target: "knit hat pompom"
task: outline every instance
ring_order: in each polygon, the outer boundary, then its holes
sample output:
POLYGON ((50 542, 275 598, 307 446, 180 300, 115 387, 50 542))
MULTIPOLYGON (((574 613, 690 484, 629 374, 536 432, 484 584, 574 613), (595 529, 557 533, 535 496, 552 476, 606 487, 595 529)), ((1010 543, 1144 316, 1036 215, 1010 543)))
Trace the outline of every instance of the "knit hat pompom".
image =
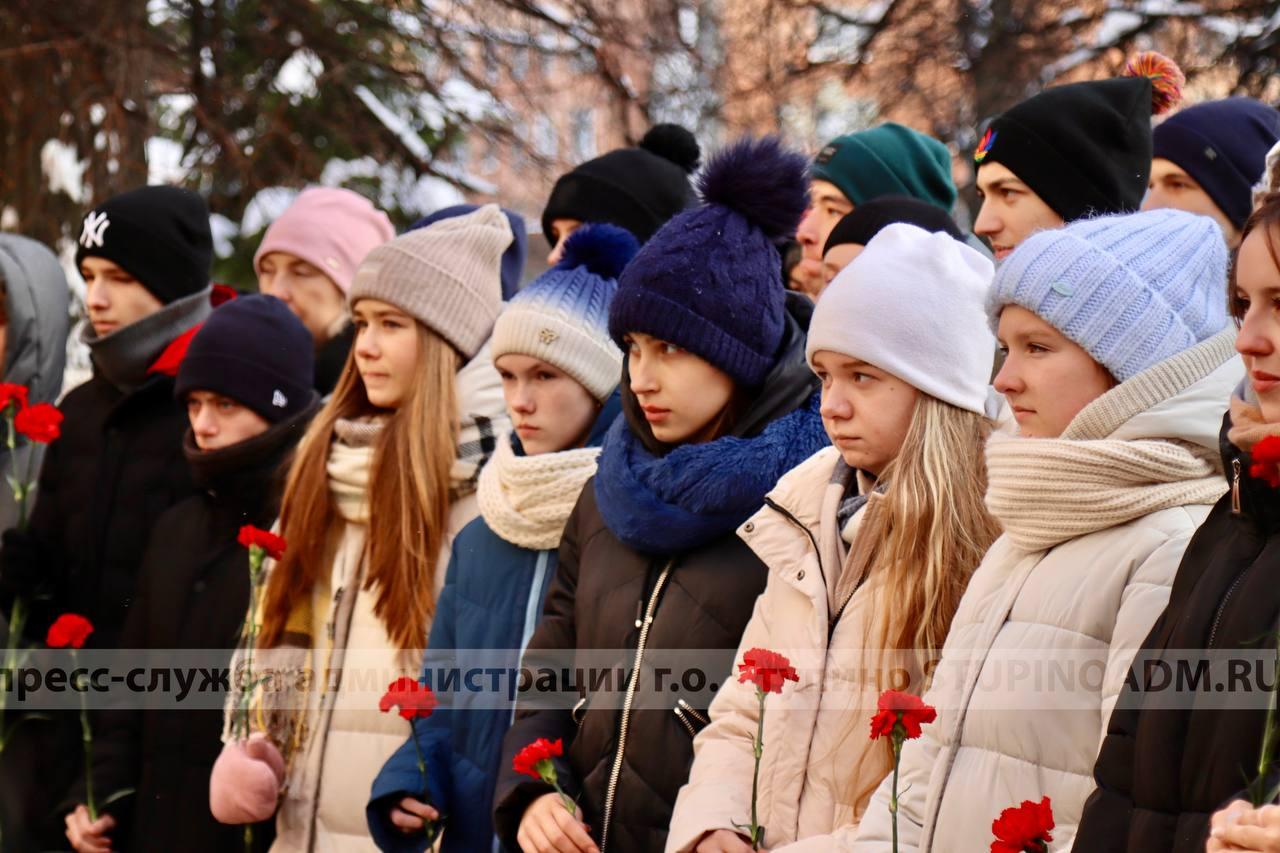
POLYGON ((705 203, 725 207, 738 213, 772 240, 789 237, 794 234, 807 206, 807 164, 804 157, 785 148, 779 136, 768 136, 758 139, 744 138, 716 154, 707 165, 698 182, 700 193, 705 203))
POLYGON ((640 248, 639 243, 631 233, 623 228, 602 223, 585 225, 573 232, 565 243, 562 258, 555 266, 555 270, 569 270, 584 266, 592 275, 615 280, 640 248))
POLYGON ((701 156, 701 150, 693 134, 682 126, 670 123, 654 125, 639 142, 639 147, 665 159, 675 164, 687 173, 692 173, 698 166, 701 156))
POLYGON ((1152 116, 1164 115, 1182 100, 1185 76, 1182 70, 1174 60, 1160 53, 1153 51, 1144 51, 1130 58, 1123 68, 1122 77, 1146 77, 1150 79, 1152 87, 1152 116))
POLYGON ((606 400, 617 386, 621 373, 622 353, 610 338, 608 328, 609 307, 617 288, 617 277, 640 248, 636 239, 624 229, 605 224, 590 224, 576 230, 566 242, 563 260, 521 290, 505 307, 492 332, 491 353, 494 360, 511 353, 531 356, 563 370, 600 401, 606 400))

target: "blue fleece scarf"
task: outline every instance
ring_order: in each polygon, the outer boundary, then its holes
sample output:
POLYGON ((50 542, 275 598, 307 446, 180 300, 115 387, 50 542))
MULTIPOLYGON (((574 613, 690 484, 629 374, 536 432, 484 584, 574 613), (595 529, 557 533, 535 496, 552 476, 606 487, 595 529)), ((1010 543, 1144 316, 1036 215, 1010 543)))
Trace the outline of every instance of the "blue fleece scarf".
POLYGON ((629 429, 625 418, 617 418, 606 436, 594 483, 595 494, 605 525, 625 545, 644 554, 672 555, 694 549, 732 532, 763 504, 764 497, 781 476, 829 443, 819 414, 820 394, 815 393, 806 404, 770 423, 761 433, 751 438, 723 437, 708 443, 679 446, 660 458, 650 453, 629 429))

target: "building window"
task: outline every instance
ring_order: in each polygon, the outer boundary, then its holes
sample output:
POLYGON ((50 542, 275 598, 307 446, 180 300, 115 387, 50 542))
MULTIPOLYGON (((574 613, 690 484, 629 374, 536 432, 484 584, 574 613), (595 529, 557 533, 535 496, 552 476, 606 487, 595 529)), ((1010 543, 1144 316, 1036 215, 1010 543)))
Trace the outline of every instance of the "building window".
POLYGON ((571 118, 574 155, 578 162, 586 161, 596 156, 596 139, 594 110, 590 108, 574 110, 571 118))

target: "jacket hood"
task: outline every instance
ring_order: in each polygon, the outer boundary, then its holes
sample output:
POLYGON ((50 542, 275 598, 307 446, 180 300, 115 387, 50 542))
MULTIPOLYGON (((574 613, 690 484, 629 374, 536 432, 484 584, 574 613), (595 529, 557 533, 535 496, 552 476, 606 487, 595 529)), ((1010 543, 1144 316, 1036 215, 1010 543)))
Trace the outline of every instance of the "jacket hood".
POLYGON ((1219 449, 1219 428, 1226 401, 1244 375, 1244 367, 1234 348, 1236 329, 1230 328, 1148 369, 1115 387, 1085 408, 1068 427, 1062 438, 1133 440, 1151 439, 1181 441, 1216 454, 1219 449))
POLYGON ((3 381, 27 385, 32 401, 53 402, 58 398, 62 385, 70 320, 69 315, 70 293, 65 276, 55 255, 41 243, 15 234, 0 234, 0 276, 4 281, 8 318, 3 381))
MULTIPOLYGON (((813 302, 800 294, 788 291, 785 304, 784 329, 777 359, 748 407, 736 420, 728 435, 743 438, 754 437, 776 419, 803 406, 820 387, 805 358, 806 333, 814 310, 813 302)), ((622 378, 619 387, 623 412, 630 430, 650 453, 661 456, 671 451, 672 446, 658 440, 653 434, 631 389, 627 363, 624 357, 622 378)))

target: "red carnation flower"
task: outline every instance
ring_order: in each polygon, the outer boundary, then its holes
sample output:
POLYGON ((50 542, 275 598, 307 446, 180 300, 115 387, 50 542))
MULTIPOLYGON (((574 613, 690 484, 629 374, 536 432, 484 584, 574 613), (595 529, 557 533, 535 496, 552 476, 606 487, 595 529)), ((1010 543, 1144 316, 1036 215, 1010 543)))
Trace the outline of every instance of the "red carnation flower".
POLYGON ((904 730, 904 739, 914 739, 921 736, 923 724, 928 724, 936 721, 936 709, 924 703, 917 695, 893 690, 886 690, 880 696, 878 702, 878 712, 873 718, 871 724, 871 740, 892 735, 896 724, 901 723, 904 730))
POLYGON ((992 830, 995 838, 990 847, 991 853, 1047 853, 1048 843, 1053 840, 1050 832, 1055 826, 1049 797, 1045 797, 1038 803, 1026 800, 1018 808, 1006 808, 992 824, 992 830))
POLYGON ((65 648, 80 649, 94 629, 90 621, 86 618, 73 612, 60 615, 49 629, 46 640, 47 645, 51 648, 65 648))
POLYGON ((6 409, 10 403, 16 403, 16 408, 19 412, 28 405, 28 390, 26 386, 13 383, 0 383, 0 411, 6 409))
POLYGON ((1280 487, 1280 436, 1267 436, 1256 444, 1250 454, 1252 461, 1249 471, 1251 477, 1265 481, 1273 488, 1280 487))
POLYGON ((60 425, 63 420, 63 415, 56 407, 48 403, 40 403, 33 406, 22 408, 15 417, 15 429, 34 443, 48 443, 60 437, 60 425))
POLYGON ((551 763, 552 759, 563 755, 562 740, 549 741, 544 738, 540 738, 522 749, 513 759, 513 769, 517 772, 542 781, 549 781, 554 778, 554 770, 551 763))
POLYGON ((439 702, 430 688, 409 677, 401 677, 389 685, 386 692, 379 702, 380 712, 387 713, 394 707, 398 707, 400 716, 407 720, 412 720, 416 718, 425 719, 431 716, 439 702))
POLYGON ((744 653, 743 662, 738 665, 740 683, 754 683, 761 692, 781 693, 786 680, 798 682, 798 674, 787 658, 779 653, 760 648, 754 648, 744 653))
POLYGON ((288 546, 284 538, 280 536, 250 525, 245 525, 240 530, 237 541, 244 547, 249 548, 257 547, 263 549, 267 555, 279 561, 288 546))

